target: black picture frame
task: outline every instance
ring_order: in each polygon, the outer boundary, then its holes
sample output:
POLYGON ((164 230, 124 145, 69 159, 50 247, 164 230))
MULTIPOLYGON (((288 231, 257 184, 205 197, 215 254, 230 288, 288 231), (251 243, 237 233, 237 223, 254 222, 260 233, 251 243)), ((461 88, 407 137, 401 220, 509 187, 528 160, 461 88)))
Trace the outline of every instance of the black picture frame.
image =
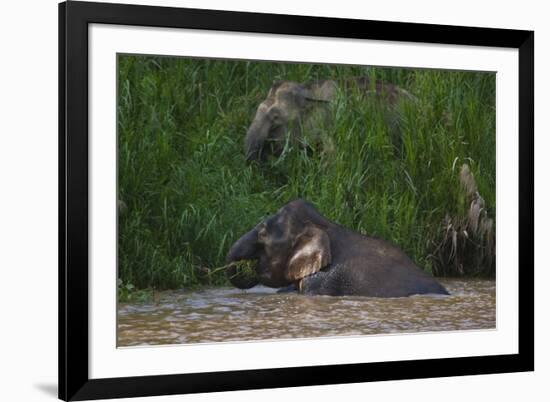
POLYGON ((70 1, 59 5, 59 374, 59 399, 78 400, 175 394, 389 380, 527 371, 534 370, 534 74, 534 32, 528 31, 328 18, 130 5, 70 1), (96 379, 89 379, 88 322, 88 206, 88 27, 90 23, 266 33, 330 37, 514 48, 519 50, 519 234, 519 341, 517 354, 403 361, 237 371, 96 379))

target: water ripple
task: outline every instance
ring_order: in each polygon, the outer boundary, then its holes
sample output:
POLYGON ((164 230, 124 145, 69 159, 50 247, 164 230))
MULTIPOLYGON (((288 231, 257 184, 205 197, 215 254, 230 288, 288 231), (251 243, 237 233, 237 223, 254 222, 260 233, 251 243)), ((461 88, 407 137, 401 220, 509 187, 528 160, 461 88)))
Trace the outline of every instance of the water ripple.
POLYGON ((496 296, 494 281, 470 280, 444 280, 443 283, 450 292, 452 296, 419 295, 406 298, 380 298, 309 296, 294 294, 276 294, 273 289, 259 287, 246 291, 235 289, 211 289, 198 292, 172 291, 162 293, 158 303, 152 304, 120 304, 118 312, 118 346, 127 346, 257 340, 290 338, 432 331, 464 330, 496 328, 496 296))

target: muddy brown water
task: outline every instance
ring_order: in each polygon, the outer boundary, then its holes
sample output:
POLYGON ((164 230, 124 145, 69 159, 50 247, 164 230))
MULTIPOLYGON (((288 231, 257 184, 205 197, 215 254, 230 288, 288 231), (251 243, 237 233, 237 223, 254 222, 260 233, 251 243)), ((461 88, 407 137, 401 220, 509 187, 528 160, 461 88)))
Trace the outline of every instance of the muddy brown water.
POLYGON ((403 298, 385 298, 310 296, 295 294, 276 294, 273 289, 259 287, 244 291, 232 288, 219 288, 193 292, 179 291, 166 291, 158 294, 154 303, 144 304, 119 304, 118 309, 118 346, 126 346, 262 340, 292 338, 302 338, 409 332, 485 329, 496 328, 496 293, 494 281, 478 280, 442 280, 443 285, 449 290, 451 296, 420 295, 403 298))

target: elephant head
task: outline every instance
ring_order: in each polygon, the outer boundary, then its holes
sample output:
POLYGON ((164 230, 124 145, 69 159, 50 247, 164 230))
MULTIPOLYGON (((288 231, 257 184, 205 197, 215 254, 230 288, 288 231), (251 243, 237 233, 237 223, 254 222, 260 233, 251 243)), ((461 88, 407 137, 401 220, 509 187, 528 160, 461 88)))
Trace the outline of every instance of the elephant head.
POLYGON ((301 200, 297 200, 288 204, 272 216, 259 223, 256 227, 241 237, 232 247, 227 256, 227 261, 230 265, 226 272, 233 286, 241 288, 249 288, 259 283, 269 287, 279 288, 295 284, 299 290, 302 278, 317 272, 331 263, 331 255, 330 240, 325 230, 326 221, 315 209, 311 204, 301 200), (238 273, 232 262, 237 262, 243 260, 255 260, 255 276, 245 278, 238 273))
POLYGON ((304 84, 287 81, 275 83, 271 88, 266 99, 259 105, 254 118, 247 132, 245 140, 245 154, 248 161, 265 159, 268 154, 281 154, 287 138, 294 140, 300 138, 302 129, 306 127, 313 111, 334 99, 336 95, 337 87, 335 81, 327 80, 304 84))

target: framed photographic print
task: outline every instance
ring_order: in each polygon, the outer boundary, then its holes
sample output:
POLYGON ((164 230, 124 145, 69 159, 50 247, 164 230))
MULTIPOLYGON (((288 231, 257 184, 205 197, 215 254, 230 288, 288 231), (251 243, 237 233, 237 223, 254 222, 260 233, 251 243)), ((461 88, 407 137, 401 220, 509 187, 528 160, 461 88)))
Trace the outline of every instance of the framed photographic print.
POLYGON ((533 322, 533 198, 534 32, 525 31, 69 1, 59 5, 60 248, 59 255, 59 398, 77 400, 524 371, 534 370, 533 322))

